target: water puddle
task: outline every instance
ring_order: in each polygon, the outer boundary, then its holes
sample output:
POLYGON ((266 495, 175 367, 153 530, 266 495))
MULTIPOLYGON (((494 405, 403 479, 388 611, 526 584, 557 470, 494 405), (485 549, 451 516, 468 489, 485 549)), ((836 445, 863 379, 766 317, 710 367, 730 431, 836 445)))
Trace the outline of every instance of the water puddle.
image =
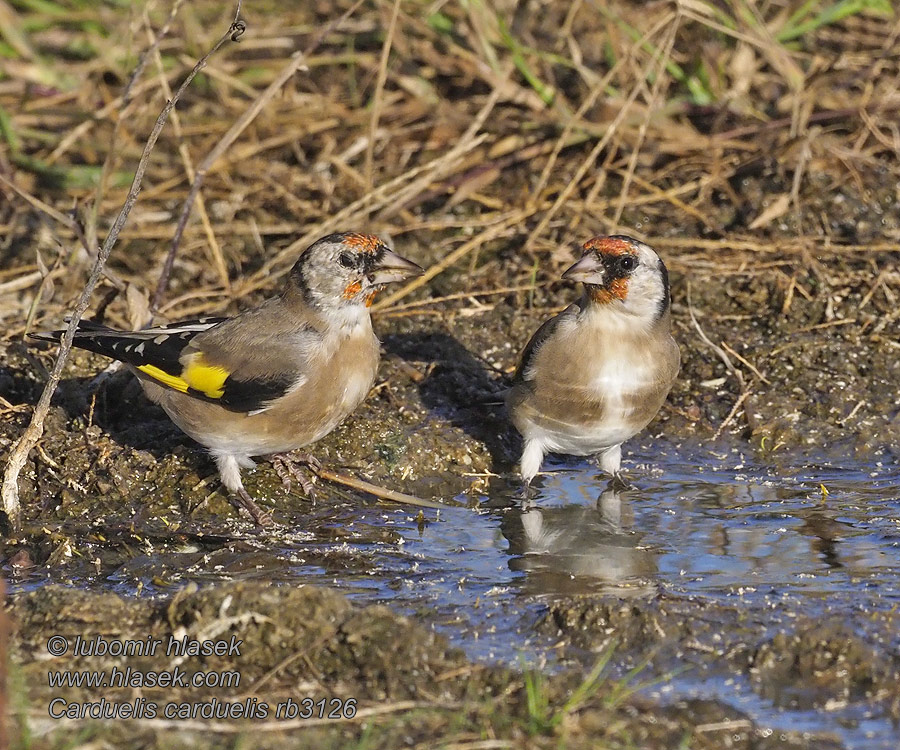
MULTIPOLYGON (((107 563, 98 544, 95 574, 68 577, 74 585, 140 595, 169 593, 189 580, 205 582, 227 578, 257 578, 290 585, 331 585, 363 603, 384 602, 407 614, 421 614, 472 658, 520 665, 524 662, 559 666, 558 635, 536 626, 556 601, 608 599, 646 604, 661 597, 699 607, 723 607, 730 613, 720 625, 724 638, 733 627, 728 617, 752 622, 753 647, 784 630, 796 617, 845 619, 849 632, 863 632, 876 614, 900 608, 900 470, 887 459, 871 463, 807 461, 789 468, 762 465, 740 451, 720 452, 650 442, 625 455, 635 485, 627 490, 612 489, 589 463, 549 462, 534 499, 524 507, 516 501, 514 485, 503 484, 476 510, 461 508, 427 513, 424 522, 409 509, 380 505, 361 506, 358 500, 300 506, 286 533, 267 541, 190 538, 156 541, 153 552, 107 563)), ((897 748, 898 729, 869 704, 852 699, 823 708, 805 704, 804 697, 762 688, 720 656, 710 657, 711 668, 690 669, 647 691, 666 700, 689 696, 723 699, 764 724, 790 729, 834 732, 849 749, 897 748)), ((900 633, 876 634, 888 654, 900 651, 900 633)), ((21 589, 40 585, 45 580, 36 572, 13 585, 21 589)))

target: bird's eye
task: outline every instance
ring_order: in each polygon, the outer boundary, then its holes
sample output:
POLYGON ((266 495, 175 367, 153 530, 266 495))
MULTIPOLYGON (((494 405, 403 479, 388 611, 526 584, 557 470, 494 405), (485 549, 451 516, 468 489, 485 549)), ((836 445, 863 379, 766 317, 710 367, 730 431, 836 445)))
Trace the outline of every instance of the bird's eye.
POLYGON ((625 255, 620 258, 618 263, 619 267, 622 271, 629 272, 635 268, 637 264, 637 259, 631 256, 625 255))
POLYGON ((351 268, 355 266, 354 260, 351 254, 346 252, 342 252, 339 257, 338 260, 341 265, 346 268, 351 268))

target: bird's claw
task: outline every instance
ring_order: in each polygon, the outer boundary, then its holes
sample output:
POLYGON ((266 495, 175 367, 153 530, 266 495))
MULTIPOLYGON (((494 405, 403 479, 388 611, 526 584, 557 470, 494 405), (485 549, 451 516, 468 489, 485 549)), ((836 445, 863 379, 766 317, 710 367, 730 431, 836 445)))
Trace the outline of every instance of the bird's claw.
POLYGON ((321 464, 312 454, 296 453, 274 455, 271 460, 274 470, 281 480, 286 492, 290 491, 292 484, 292 479, 297 481, 306 497, 312 501, 316 502, 316 495, 314 482, 306 474, 301 467, 306 466, 314 473, 321 469, 321 464))

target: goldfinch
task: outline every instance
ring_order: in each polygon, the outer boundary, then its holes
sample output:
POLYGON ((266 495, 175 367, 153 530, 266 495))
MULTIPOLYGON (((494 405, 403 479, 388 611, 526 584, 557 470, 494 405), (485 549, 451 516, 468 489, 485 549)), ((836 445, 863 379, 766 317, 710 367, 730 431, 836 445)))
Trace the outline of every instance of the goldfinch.
POLYGON ((667 269, 657 254, 646 244, 627 236, 598 236, 583 244, 583 257, 562 274, 562 278, 584 283, 582 298, 540 326, 525 348, 505 402, 511 419, 525 441, 519 469, 527 487, 539 470, 546 452, 555 452, 582 456, 598 454, 601 469, 616 476, 620 471, 622 443, 646 427, 660 409, 680 369, 679 349, 671 334, 670 297, 667 269))
MULTIPOLYGON (((337 427, 363 400, 373 384, 380 353, 368 309, 380 287, 424 272, 418 265, 392 252, 379 238, 361 233, 330 234, 313 243, 294 264, 281 295, 232 318, 202 318, 131 332, 119 331, 88 321, 80 322, 73 345, 125 362, 136 375, 149 399, 159 404, 178 427, 207 449, 216 462, 224 486, 235 494, 257 523, 269 522, 242 485, 240 469, 255 466, 251 457, 283 454, 316 442, 337 427)), ((59 342, 63 331, 32 334, 34 338, 59 342)))

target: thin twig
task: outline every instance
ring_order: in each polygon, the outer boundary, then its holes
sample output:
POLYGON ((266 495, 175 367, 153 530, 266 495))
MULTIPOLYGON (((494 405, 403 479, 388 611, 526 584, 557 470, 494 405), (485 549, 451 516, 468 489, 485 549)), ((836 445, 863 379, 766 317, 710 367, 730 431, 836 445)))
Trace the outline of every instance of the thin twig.
POLYGON ((725 342, 723 340, 722 348, 732 355, 751 370, 764 384, 771 385, 771 381, 766 378, 759 370, 759 369, 725 342))
POLYGON ((198 166, 189 191, 183 205, 169 251, 165 259, 151 302, 151 313, 155 315, 161 303, 166 290, 182 235, 185 229, 194 202, 209 169, 227 150, 256 117, 262 109, 294 74, 303 67, 308 56, 332 30, 345 21, 362 4, 363 0, 358 0, 338 18, 319 32, 305 52, 295 52, 273 81, 252 103, 224 135, 198 166))
POLYGON ((375 90, 373 94, 369 128, 369 135, 365 158, 365 181, 366 191, 370 192, 373 187, 373 177, 374 171, 373 167, 376 132, 382 108, 384 87, 386 82, 389 58, 398 19, 400 6, 400 0, 394 0, 392 12, 387 33, 383 44, 376 83, 375 90))
POLYGON ((734 366, 725 350, 714 343, 702 329, 697 319, 693 308, 690 282, 688 282, 686 292, 689 314, 693 324, 701 339, 716 352, 725 365, 727 370, 735 377, 741 389, 741 393, 735 402, 726 418, 718 428, 712 438, 713 442, 717 439, 734 418, 740 407, 749 396, 751 392, 740 370, 734 366))
POLYGON ((739 395, 726 418, 717 429, 712 438, 713 442, 717 440, 734 418, 745 401, 750 395, 750 390, 746 389, 739 395))
POLYGON ((734 365, 726 352, 712 341, 703 330, 698 321, 695 314, 692 302, 691 287, 690 280, 687 284, 686 294, 690 318, 702 341, 715 351, 722 361, 729 373, 733 375, 737 380, 742 389, 745 389, 745 382, 742 373, 734 365))
POLYGON ((2 507, 12 529, 19 530, 21 523, 21 509, 18 490, 18 478, 30 452, 43 435, 43 423, 49 411, 51 399, 57 387, 72 345, 77 327, 90 302, 92 293, 102 273, 104 266, 131 211, 137 200, 149 158, 172 109, 193 79, 204 66, 211 55, 230 39, 236 41, 244 31, 245 25, 239 20, 240 4, 239 0, 235 19, 227 31, 214 46, 195 66, 162 110, 146 142, 125 202, 110 230, 97 256, 86 284, 73 311, 67 328, 62 338, 56 362, 32 416, 30 424, 11 450, 7 463, 0 496, 2 507))
POLYGON ((405 504, 434 509, 440 509, 456 507, 435 501, 423 499, 376 485, 348 475, 339 474, 323 468, 316 469, 316 475, 324 479, 356 489, 373 495, 379 498, 405 504))
MULTIPOLYGON (((211 260, 217 272, 220 284, 227 292, 231 289, 225 260, 211 223, 202 194, 198 190, 198 212, 207 240, 211 256, 211 260)), ((183 137, 183 133, 177 110, 173 110, 171 117, 173 131, 179 142, 178 149, 188 180, 194 180, 196 174, 191 156, 183 137)), ((157 49, 153 55, 160 86, 166 98, 171 98, 171 90, 165 72, 162 57, 157 49)), ((149 15, 145 7, 144 15, 147 32, 151 34, 149 15)))

